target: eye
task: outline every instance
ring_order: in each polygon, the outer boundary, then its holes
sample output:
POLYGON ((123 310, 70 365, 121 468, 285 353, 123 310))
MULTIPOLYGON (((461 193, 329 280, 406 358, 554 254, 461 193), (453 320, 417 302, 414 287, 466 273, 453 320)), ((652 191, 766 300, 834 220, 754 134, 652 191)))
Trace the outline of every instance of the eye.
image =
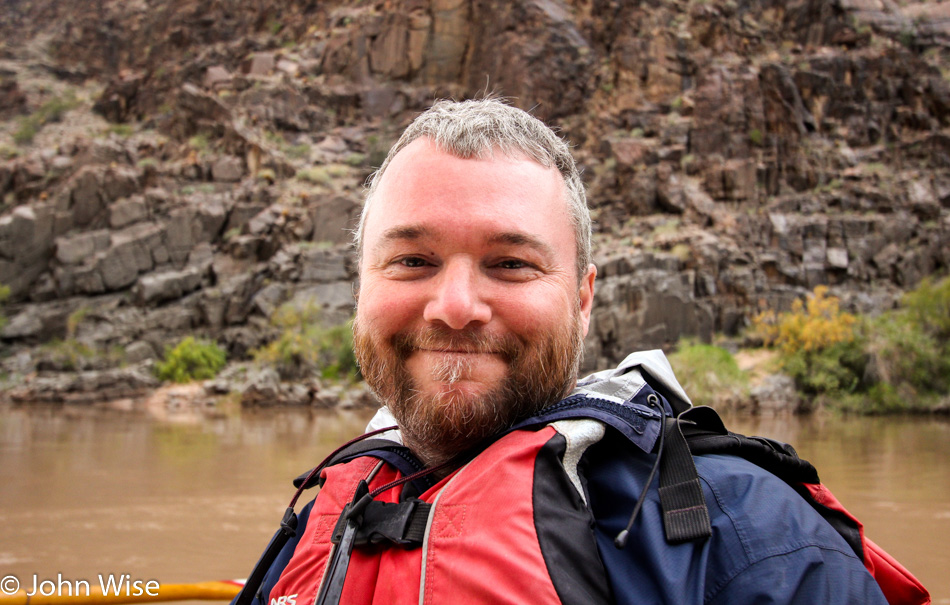
POLYGON ((497 278, 505 281, 518 282, 526 282, 541 276, 542 272, 536 264, 520 258, 504 258, 493 262, 488 265, 487 269, 490 274, 497 278))
POLYGON ((523 261, 516 259, 508 259, 497 263, 496 266, 502 269, 522 269, 528 267, 527 263, 523 261))
POLYGON ((427 260, 421 257, 415 256, 411 256, 409 257, 405 257, 399 260, 397 263, 406 267, 413 268, 423 267, 429 264, 427 260))

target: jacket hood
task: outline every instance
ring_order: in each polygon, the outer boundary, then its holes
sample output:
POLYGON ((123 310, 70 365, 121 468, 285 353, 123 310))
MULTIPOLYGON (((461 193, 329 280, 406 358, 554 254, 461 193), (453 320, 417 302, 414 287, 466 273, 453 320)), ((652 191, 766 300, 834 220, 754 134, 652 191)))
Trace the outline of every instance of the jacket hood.
POLYGON ((692 403, 682 387, 678 382, 669 363, 662 350, 655 350, 635 352, 624 359, 616 368, 597 372, 580 379, 572 394, 583 394, 609 400, 621 404, 633 398, 649 381, 644 375, 648 375, 650 384, 668 398, 677 399, 681 405, 676 407, 690 407, 692 403))

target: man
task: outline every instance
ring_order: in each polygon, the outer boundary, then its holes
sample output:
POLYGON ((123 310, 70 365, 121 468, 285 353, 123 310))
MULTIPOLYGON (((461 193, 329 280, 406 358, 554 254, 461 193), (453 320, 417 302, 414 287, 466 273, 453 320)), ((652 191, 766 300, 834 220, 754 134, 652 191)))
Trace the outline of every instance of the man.
POLYGON ((257 593, 261 604, 382 603, 884 603, 879 587, 844 540, 784 482, 742 459, 720 456, 695 457, 712 528, 710 539, 672 544, 664 537, 662 514, 655 488, 637 501, 655 459, 662 417, 671 414, 671 400, 689 403, 661 354, 634 354, 618 368, 577 382, 576 376, 593 303, 596 270, 591 261, 591 227, 583 186, 567 145, 538 120, 497 100, 437 103, 407 129, 371 182, 357 236, 360 281, 353 341, 364 376, 385 406, 369 426, 384 433, 345 453, 320 473, 322 489, 257 593), (613 541, 642 503, 642 512, 624 545, 613 541), (399 431, 385 429, 394 417, 399 431))

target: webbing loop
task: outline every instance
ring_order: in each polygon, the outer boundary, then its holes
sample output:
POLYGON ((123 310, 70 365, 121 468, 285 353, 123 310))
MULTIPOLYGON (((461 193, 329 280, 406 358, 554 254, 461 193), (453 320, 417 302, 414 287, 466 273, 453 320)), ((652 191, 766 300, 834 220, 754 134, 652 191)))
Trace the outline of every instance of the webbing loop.
POLYGON ((659 493, 665 533, 668 542, 677 543, 708 538, 712 534, 710 518, 698 474, 681 425, 685 421, 679 417, 666 419, 664 428, 665 436, 665 451, 660 464, 660 484, 659 493))

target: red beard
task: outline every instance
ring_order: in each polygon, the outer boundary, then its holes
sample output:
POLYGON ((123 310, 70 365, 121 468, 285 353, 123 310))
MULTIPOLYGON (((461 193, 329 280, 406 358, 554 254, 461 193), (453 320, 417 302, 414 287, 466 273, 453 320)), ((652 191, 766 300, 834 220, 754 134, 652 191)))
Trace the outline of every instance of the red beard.
POLYGON ((536 413, 561 399, 574 384, 582 352, 582 340, 577 308, 562 329, 535 340, 523 340, 511 334, 499 337, 481 330, 455 330, 433 326, 416 332, 400 332, 384 340, 363 327, 358 317, 354 324, 354 347, 363 377, 397 420, 405 444, 427 465, 432 466, 448 460, 485 439, 536 413), (463 356, 449 356, 433 370, 433 379, 449 386, 442 392, 430 395, 421 392, 406 367, 406 359, 419 348, 458 350, 499 355, 508 367, 507 375, 493 389, 479 396, 472 396, 450 387, 467 373, 467 363, 463 356))

